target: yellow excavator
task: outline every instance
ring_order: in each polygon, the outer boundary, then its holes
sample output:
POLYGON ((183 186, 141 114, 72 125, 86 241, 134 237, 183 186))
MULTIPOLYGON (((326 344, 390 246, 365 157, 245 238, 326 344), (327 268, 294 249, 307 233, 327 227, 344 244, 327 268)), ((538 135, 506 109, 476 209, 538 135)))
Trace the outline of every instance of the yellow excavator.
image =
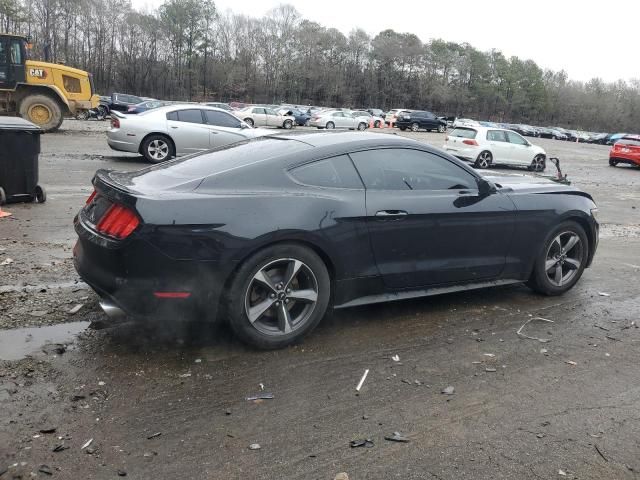
POLYGON ((60 126, 65 116, 75 116, 85 110, 96 108, 99 103, 99 96, 94 93, 92 77, 88 72, 60 64, 37 61, 27 59, 30 43, 26 37, 0 33, 0 115, 17 115, 39 126, 46 132, 56 131, 60 126))

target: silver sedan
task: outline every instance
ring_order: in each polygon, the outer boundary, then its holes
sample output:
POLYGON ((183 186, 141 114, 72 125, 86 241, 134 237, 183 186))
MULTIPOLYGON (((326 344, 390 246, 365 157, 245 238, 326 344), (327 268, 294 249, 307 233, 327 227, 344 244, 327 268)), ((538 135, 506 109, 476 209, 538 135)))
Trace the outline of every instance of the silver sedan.
POLYGON ((194 153, 273 133, 274 132, 266 129, 254 129, 230 113, 218 108, 189 104, 184 104, 158 108, 135 115, 126 115, 119 112, 112 112, 111 128, 107 133, 107 140, 110 147, 115 150, 142 154, 150 163, 158 163, 169 159, 174 156, 194 153))
POLYGON ((354 130, 364 130, 368 127, 369 117, 353 117, 350 111, 334 110, 325 110, 314 113, 310 120, 309 125, 321 129, 325 129, 346 128, 354 130))

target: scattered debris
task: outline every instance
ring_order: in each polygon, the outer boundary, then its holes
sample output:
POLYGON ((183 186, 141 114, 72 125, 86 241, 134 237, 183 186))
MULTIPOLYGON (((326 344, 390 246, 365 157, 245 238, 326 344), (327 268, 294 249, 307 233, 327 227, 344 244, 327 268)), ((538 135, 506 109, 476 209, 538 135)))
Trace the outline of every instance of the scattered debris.
POLYGON ((73 315, 77 313, 81 310, 84 305, 85 304, 77 304, 71 309, 70 309, 68 313, 71 315, 73 315))
POLYGON ((537 436, 536 437, 540 439, 545 437, 545 434, 543 433, 539 433, 535 435, 537 436))
POLYGON ((535 337, 529 336, 521 332, 526 325, 533 321, 537 321, 537 320, 551 323, 555 322, 552 320, 546 319, 542 317, 532 317, 525 322, 516 332, 517 335, 523 338, 529 339, 536 340, 542 343, 546 343, 551 341, 551 339, 535 337))
POLYGON ((390 441, 403 443, 407 443, 411 441, 410 440, 398 432, 393 432, 393 434, 389 436, 385 436, 384 439, 390 441))
POLYGON ((344 472, 339 472, 334 478, 334 480, 349 480, 348 474, 344 472))
POLYGON ((264 385, 263 383, 259 383, 260 390, 263 391, 264 391, 264 385))
POLYGON ((48 314, 48 312, 47 311, 39 310, 35 310, 37 311, 33 311, 29 312, 29 315, 37 318, 42 317, 48 314))
POLYGON ((64 450, 69 449, 70 447, 63 444, 57 444, 59 445, 55 445, 52 449, 53 452, 60 452, 64 450))
POLYGON ((609 340, 621 342, 622 340, 612 336, 608 335, 604 338, 610 339, 609 340))
POLYGON ((86 454, 93 455, 97 450, 98 449, 93 446, 89 446, 85 451, 86 454))
POLYGON ((151 457, 159 455, 158 454, 158 453, 154 451, 150 451, 148 452, 144 452, 143 457, 147 458, 151 458, 151 457))
POLYGON ((6 259, 1 262, 0 261, 0 266, 6 266, 14 262, 13 259, 9 258, 6 258, 6 259))
POLYGON ((369 369, 366 369, 356 388, 356 391, 360 391, 361 388, 369 372, 369 369))
POLYGON ((152 439, 158 437, 163 434, 161 432, 157 432, 152 434, 148 436, 147 435, 147 439, 152 439))
POLYGON ((609 329, 600 325, 596 324, 594 324, 594 326, 604 331, 610 331, 609 329))
POLYGON ((577 363, 575 361, 565 360, 565 363, 573 366, 577 365, 577 363))
POLYGON ((180 378, 186 378, 191 377, 192 374, 190 373, 184 373, 186 374, 181 374, 177 376, 180 378))
POLYGON ((497 355, 490 353, 484 353, 483 355, 491 358, 495 357, 497 355))
POLYGON ((225 415, 229 416, 229 415, 233 414, 232 413, 231 409, 226 409, 225 411, 225 415))
POLYGON ((123 477, 127 476, 127 472, 123 470, 119 470, 121 469, 117 470, 117 475, 123 477))
POLYGON ((256 443, 252 443, 254 444, 250 444, 248 447, 249 450, 257 450, 261 449, 261 448, 260 444, 256 443))
POLYGON ((71 398, 70 398, 72 402, 77 402, 77 401, 85 399, 86 397, 85 395, 78 394, 71 396, 71 398))
POLYGON ((43 345, 41 349, 45 354, 49 355, 53 354, 54 355, 61 355, 65 353, 66 351, 66 346, 62 344, 52 343, 48 343, 44 345, 43 345))
POLYGON ((202 362, 203 361, 199 358, 198 358, 196 359, 195 359, 194 363, 198 364, 202 362))
POLYGON ((52 475, 53 473, 49 466, 43 464, 39 467, 38 472, 43 473, 47 475, 52 475))
POLYGON ((597 444, 594 444, 595 449, 600 456, 607 462, 609 462, 609 461, 605 456, 598 446, 597 444))
POLYGON ((567 474, 566 472, 561 469, 558 470, 558 475, 562 476, 566 476, 567 474))
POLYGON ((370 448, 374 447, 374 442, 370 439, 358 439, 350 442, 350 447, 353 448, 361 447, 370 448))
POLYGON ((441 393, 447 395, 453 395, 455 392, 455 388, 452 386, 447 386, 447 387, 443 389, 441 393))
POLYGON ((369 418, 369 416, 367 415, 363 415, 362 418, 364 420, 368 420, 369 418))
POLYGON ((98 384, 100 386, 104 386, 107 384, 103 381, 99 381, 98 384))
POLYGON ((398 356, 397 354, 391 357, 391 359, 395 362, 399 362, 400 360, 399 354, 398 356))
POLYGON ((497 371, 496 368, 490 367, 485 368, 485 371, 488 372, 495 372, 497 371))
POLYGON ((265 400, 273 399, 274 395, 271 393, 262 393, 258 394, 246 397, 247 402, 248 401, 265 400))
POLYGON ((47 428, 39 429, 40 433, 47 434, 55 433, 56 432, 56 428, 54 427, 45 427, 47 428))
POLYGON ((544 348, 542 348, 541 350, 540 348, 540 353, 543 354, 549 353, 548 352, 548 350, 544 348))
POLYGON ((81 450, 83 450, 89 446, 93 442, 93 438, 89 439, 81 448, 81 450))
POLYGON ((599 296, 608 297, 610 296, 610 294, 605 292, 598 292, 598 294, 599 296))

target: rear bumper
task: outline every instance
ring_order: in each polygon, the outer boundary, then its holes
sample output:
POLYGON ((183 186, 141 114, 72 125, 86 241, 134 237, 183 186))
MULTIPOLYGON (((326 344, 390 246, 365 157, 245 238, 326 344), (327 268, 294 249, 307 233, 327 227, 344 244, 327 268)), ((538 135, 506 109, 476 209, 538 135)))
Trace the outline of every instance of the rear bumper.
POLYGON ((197 318, 215 319, 224 282, 218 279, 214 262, 201 262, 189 260, 177 260, 166 255, 134 233, 130 239, 120 243, 106 241, 94 233, 77 215, 73 224, 79 237, 73 251, 74 266, 79 275, 99 296, 115 314, 113 318, 125 315, 137 319, 172 321, 197 318), (189 295, 182 298, 166 298, 166 292, 178 292, 189 295))
POLYGON ((638 166, 640 166, 640 159, 634 159, 616 156, 610 156, 610 161, 614 161, 619 163, 623 163, 638 166))
POLYGON ((450 147, 446 144, 442 147, 446 152, 464 161, 475 162, 481 150, 477 148, 464 148, 450 147))
POLYGON ((134 153, 139 153, 139 143, 135 142, 136 143, 112 138, 108 136, 107 138, 107 142, 110 148, 114 150, 119 151, 134 153))

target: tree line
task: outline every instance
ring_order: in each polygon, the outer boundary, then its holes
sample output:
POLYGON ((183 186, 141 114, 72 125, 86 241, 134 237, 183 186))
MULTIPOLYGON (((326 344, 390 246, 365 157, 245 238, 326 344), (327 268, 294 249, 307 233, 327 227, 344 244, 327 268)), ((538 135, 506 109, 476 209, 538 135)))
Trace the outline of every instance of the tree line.
POLYGON ((423 42, 414 34, 385 30, 372 37, 359 28, 346 35, 336 29, 305 19, 289 4, 280 5, 259 18, 218 11, 213 0, 166 0, 157 10, 144 12, 133 9, 128 0, 0 0, 0 31, 29 35, 34 43, 33 57, 46 57, 92 72, 97 89, 102 95, 115 91, 171 100, 211 100, 259 103, 280 103, 361 108, 404 108, 427 109, 443 115, 454 115, 494 121, 559 126, 595 131, 640 131, 640 79, 607 83, 597 78, 587 82, 570 80, 565 72, 543 69, 533 61, 503 55, 499 50, 481 51, 466 43, 460 44, 439 39, 423 42))

